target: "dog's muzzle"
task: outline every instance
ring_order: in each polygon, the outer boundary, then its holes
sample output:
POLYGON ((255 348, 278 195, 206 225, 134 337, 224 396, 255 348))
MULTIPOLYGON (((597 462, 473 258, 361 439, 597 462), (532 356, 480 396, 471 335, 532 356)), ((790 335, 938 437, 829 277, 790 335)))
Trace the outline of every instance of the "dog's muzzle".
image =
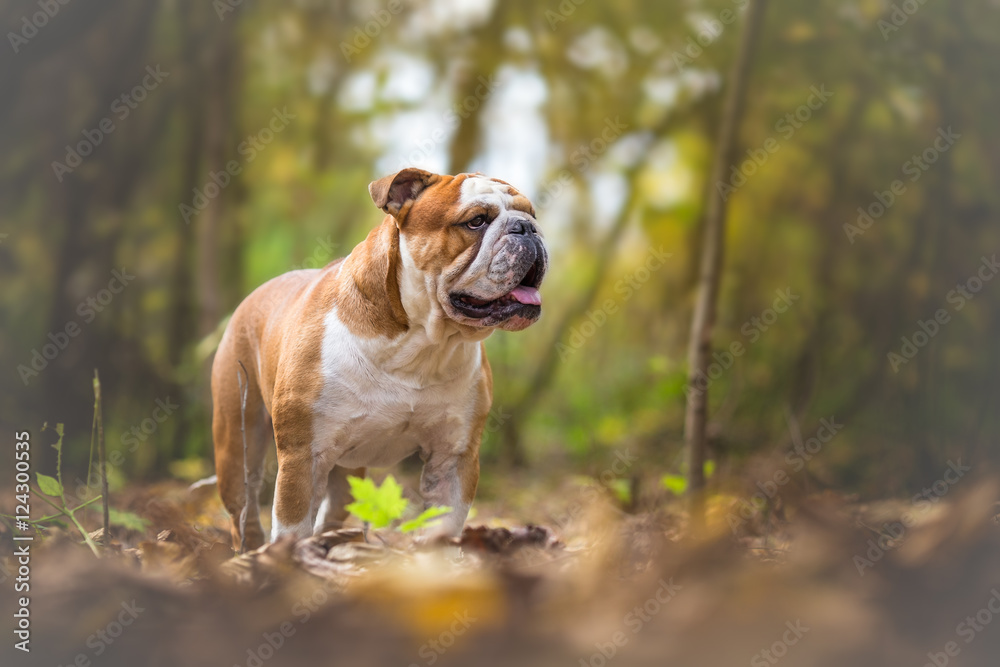
POLYGON ((522 218, 514 218, 507 221, 505 232, 498 242, 499 248, 490 263, 486 277, 489 284, 496 286, 493 294, 475 294, 460 292, 451 294, 450 299, 452 306, 465 317, 476 320, 483 326, 494 326, 515 318, 514 326, 504 328, 523 328, 537 320, 541 312, 541 297, 538 290, 547 269, 548 258, 546 249, 533 221, 522 218))

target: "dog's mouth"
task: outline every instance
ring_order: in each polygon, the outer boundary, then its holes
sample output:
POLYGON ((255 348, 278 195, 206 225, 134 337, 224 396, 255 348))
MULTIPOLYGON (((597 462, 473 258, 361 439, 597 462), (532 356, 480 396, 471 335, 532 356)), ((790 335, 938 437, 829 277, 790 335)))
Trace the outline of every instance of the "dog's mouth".
POLYGON ((462 314, 473 319, 481 319, 490 318, 497 321, 504 320, 516 315, 529 319, 536 319, 541 313, 541 296, 538 289, 544 273, 544 263, 540 256, 531 266, 518 284, 506 294, 491 300, 479 298, 468 294, 458 293, 450 295, 450 300, 453 307, 462 314))

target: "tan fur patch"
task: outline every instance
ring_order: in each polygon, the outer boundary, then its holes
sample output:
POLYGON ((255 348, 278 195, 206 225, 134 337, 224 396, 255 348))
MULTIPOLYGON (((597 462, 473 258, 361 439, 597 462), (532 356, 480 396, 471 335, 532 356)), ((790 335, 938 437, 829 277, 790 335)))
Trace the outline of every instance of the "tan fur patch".
POLYGON ((399 231, 392 217, 388 215, 380 225, 369 234, 365 241, 358 245, 344 263, 335 285, 335 291, 327 295, 330 299, 327 303, 336 303, 338 316, 354 335, 368 338, 378 336, 393 337, 408 330, 409 322, 400 296, 398 275, 400 266, 399 231))

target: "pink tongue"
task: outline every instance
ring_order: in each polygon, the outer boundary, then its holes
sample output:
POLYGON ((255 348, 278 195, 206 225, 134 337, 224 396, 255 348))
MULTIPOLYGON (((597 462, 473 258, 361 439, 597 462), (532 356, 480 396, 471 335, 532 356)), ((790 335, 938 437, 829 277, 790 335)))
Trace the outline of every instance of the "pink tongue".
POLYGON ((541 306, 541 297, 537 288, 519 285, 510 292, 510 296, 522 304, 535 305, 541 306))

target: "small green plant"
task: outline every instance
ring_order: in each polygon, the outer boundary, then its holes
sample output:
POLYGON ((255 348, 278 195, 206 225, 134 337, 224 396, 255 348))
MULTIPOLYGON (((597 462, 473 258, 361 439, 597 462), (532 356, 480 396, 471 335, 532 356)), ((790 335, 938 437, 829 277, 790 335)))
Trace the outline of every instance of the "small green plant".
MULTIPOLYGON (((52 446, 57 452, 57 474, 56 478, 36 472, 37 485, 30 488, 31 493, 55 509, 57 513, 35 519, 28 519, 28 523, 39 533, 51 525, 65 525, 61 518, 66 517, 80 533, 84 541, 95 555, 99 555, 98 548, 78 519, 76 513, 99 500, 102 496, 97 496, 71 508, 66 501, 61 475, 62 446, 64 433, 64 424, 56 424, 55 430, 58 436, 57 442, 52 446), (58 503, 49 498, 58 498, 58 503)), ((14 519, 14 517, 7 515, 2 515, 7 518, 14 519)))
MULTIPOLYGON (((372 479, 349 476, 348 480, 354 501, 345 507, 354 516, 377 529, 386 527, 403 516, 409 507, 409 503, 402 495, 402 489, 393 476, 389 474, 380 486, 376 486, 372 479)), ((414 518, 399 525, 398 529, 402 532, 410 532, 432 524, 441 516, 451 511, 450 507, 437 506, 429 508, 414 518)))
MULTIPOLYGON (((108 526, 113 524, 132 530, 141 531, 146 528, 148 521, 130 512, 109 508, 107 500, 107 480, 104 454, 103 427, 101 407, 100 382, 96 369, 93 382, 95 394, 94 419, 92 427, 90 454, 88 463, 87 484, 88 492, 91 485, 90 476, 93 466, 95 435, 98 439, 101 477, 105 493, 88 499, 72 508, 67 501, 62 480, 62 452, 64 433, 64 425, 60 423, 56 424, 57 442, 52 446, 57 452, 56 478, 36 472, 37 485, 29 487, 29 491, 41 500, 55 509, 57 513, 35 519, 27 519, 27 523, 39 534, 43 534, 45 530, 54 525, 64 527, 68 526, 63 518, 68 520, 82 536, 83 540, 96 556, 100 556, 98 546, 81 523, 77 513, 100 500, 104 500, 103 509, 105 532, 105 540, 107 540, 108 526)), ((14 516, 0 514, 4 519, 17 520, 14 516)), ((49 427, 45 424, 43 430, 49 427)))
MULTIPOLYGON (((686 493, 688 486, 688 481, 686 475, 682 474, 666 474, 661 479, 662 486, 671 492, 674 496, 682 496, 686 493)), ((704 462, 704 475, 706 479, 710 479, 713 475, 716 467, 714 461, 709 460, 704 462)))
MULTIPOLYGON (((78 513, 104 498, 101 494, 88 499, 74 507, 67 501, 61 475, 62 469, 62 449, 64 433, 64 425, 60 423, 54 427, 58 437, 56 444, 51 446, 57 451, 57 459, 56 478, 36 471, 37 484, 29 488, 32 494, 57 511, 53 514, 26 521, 40 534, 52 526, 67 527, 66 519, 80 534, 84 541, 94 554, 99 556, 98 547, 80 521, 78 513)), ((146 528, 148 521, 132 513, 111 508, 110 513, 110 523, 129 529, 142 531, 146 528)), ((16 518, 5 514, 0 516, 13 520, 16 518)))

